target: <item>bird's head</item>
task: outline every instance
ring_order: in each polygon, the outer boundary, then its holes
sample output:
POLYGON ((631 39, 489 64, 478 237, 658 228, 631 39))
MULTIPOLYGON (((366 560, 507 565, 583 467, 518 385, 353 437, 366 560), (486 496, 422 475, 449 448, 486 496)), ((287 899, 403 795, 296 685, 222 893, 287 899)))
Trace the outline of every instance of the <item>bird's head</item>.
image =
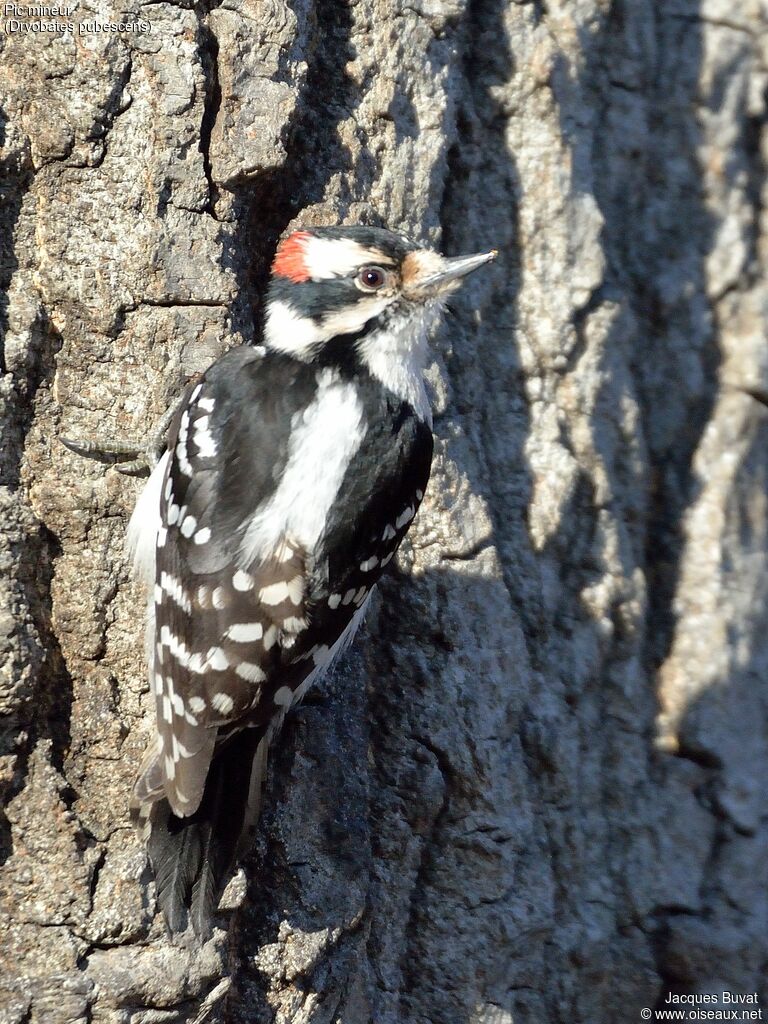
POLYGON ((384 229, 361 227, 311 228, 294 232, 281 243, 274 259, 265 320, 265 345, 307 362, 339 362, 358 357, 369 363, 385 358, 417 363, 423 352, 427 331, 446 299, 456 290, 467 274, 495 258, 495 251, 449 259, 396 233, 384 229))

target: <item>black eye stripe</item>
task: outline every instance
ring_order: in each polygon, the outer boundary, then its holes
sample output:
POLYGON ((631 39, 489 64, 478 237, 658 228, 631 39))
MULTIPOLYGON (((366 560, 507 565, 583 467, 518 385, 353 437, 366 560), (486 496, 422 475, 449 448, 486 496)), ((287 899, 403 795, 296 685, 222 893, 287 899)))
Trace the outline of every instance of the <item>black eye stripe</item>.
POLYGON ((289 281, 274 279, 270 292, 270 301, 280 301, 287 305, 299 315, 319 319, 328 314, 349 308, 365 297, 350 278, 337 278, 316 282, 311 281, 296 284, 289 281))

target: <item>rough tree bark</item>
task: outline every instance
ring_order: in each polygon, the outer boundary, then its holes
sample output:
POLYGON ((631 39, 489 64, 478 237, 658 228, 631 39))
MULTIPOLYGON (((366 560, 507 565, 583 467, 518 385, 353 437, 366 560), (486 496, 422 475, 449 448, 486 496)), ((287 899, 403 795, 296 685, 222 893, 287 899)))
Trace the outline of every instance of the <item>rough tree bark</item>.
POLYGON ((750 393, 768 387, 766 252, 768 14, 761 0, 355 0, 156 0, 141 7, 78 0, 73 32, 2 35, 2 344, 0 492, 3 930, 0 1019, 5 1024, 155 1024, 186 1021, 374 1024, 531 1024, 634 1021, 672 987, 684 993, 765 990, 768 736, 766 731, 768 409, 750 393), (185 380, 227 347, 252 337, 270 255, 289 224, 380 222, 438 243, 449 254, 498 246, 499 264, 470 282, 434 347, 437 454, 426 505, 351 657, 290 721, 273 762, 260 838, 215 937, 203 950, 169 945, 155 911, 141 848, 126 819, 129 786, 153 720, 142 662, 142 596, 121 551, 125 524, 140 484, 62 448, 58 435, 145 437, 185 380), (78 30, 85 22, 148 20, 150 32, 78 30))

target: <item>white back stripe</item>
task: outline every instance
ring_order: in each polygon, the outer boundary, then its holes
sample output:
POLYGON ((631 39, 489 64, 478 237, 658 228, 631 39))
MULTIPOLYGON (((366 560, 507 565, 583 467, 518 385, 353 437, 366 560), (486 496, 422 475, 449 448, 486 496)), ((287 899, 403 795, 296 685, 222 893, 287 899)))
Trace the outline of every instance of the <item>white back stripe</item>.
POLYGON ((240 548, 240 563, 245 567, 271 556, 286 535, 309 551, 314 550, 325 526, 329 513, 350 462, 365 436, 366 429, 362 402, 355 385, 342 381, 336 371, 324 370, 318 374, 318 389, 314 399, 294 428, 290 436, 288 461, 277 489, 246 523, 240 548))

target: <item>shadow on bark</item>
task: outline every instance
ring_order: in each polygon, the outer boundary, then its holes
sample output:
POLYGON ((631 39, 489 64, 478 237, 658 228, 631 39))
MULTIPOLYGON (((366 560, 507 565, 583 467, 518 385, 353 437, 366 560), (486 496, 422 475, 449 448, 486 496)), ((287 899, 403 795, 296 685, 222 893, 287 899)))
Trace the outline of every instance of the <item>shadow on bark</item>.
POLYGON ((606 349, 635 347, 630 357, 650 460, 650 513, 645 536, 644 564, 649 584, 645 661, 651 678, 667 656, 674 636, 676 617, 673 607, 683 552, 682 523, 700 493, 692 463, 717 398, 720 353, 717 331, 707 298, 706 257, 712 248, 717 224, 706 203, 700 158, 704 141, 697 110, 709 99, 698 94, 703 51, 700 21, 657 10, 643 81, 626 83, 616 78, 634 28, 630 6, 617 1, 592 40, 585 38, 585 85, 594 92, 598 118, 606 129, 595 134, 595 196, 604 219, 603 239, 609 261, 604 287, 627 298, 635 324, 621 321, 618 334, 609 338, 606 349))
MULTIPOLYGON (((715 246, 719 223, 706 199, 703 162, 708 146, 701 119, 706 111, 719 111, 734 68, 727 64, 707 95, 702 94, 704 5, 692 4, 684 12, 655 9, 653 31, 643 38, 630 3, 615 2, 597 32, 584 33, 584 85, 593 92, 599 130, 595 132, 593 162, 595 194, 604 222, 602 238, 609 264, 601 292, 627 300, 630 317, 620 317, 605 346, 607 375, 611 375, 611 349, 629 350, 633 395, 639 404, 650 469, 648 509, 625 508, 624 519, 630 537, 623 571, 630 576, 635 558, 645 572, 648 594, 642 662, 650 684, 670 654, 678 625, 677 599, 686 555, 685 518, 700 498, 704 484, 693 463, 720 392, 721 349, 715 303, 705 261, 715 246), (643 67, 643 79, 622 80, 621 69, 643 67), (628 54, 640 44, 646 51, 642 64, 628 54)), ((718 793, 726 783, 724 766, 699 738, 701 720, 723 714, 727 702, 743 703, 748 679, 757 680, 764 671, 762 651, 756 650, 751 663, 734 667, 715 691, 702 693, 689 705, 678 728, 679 756, 700 766, 706 781, 695 790, 696 800, 713 815, 715 832, 704 872, 700 911, 694 913, 673 905, 656 907, 644 922, 662 983, 658 1005, 662 1007, 669 992, 690 992, 718 977, 749 989, 759 971, 759 958, 745 938, 741 953, 729 955, 717 936, 731 911, 716 910, 720 856, 735 830, 718 804, 718 793), (697 922, 717 954, 709 956, 685 947, 678 924, 680 917, 697 922)), ((755 125, 744 94, 739 113, 744 132, 723 172, 732 187, 743 172, 753 181, 763 162, 754 144, 755 125)), ((601 413, 595 423, 595 438, 608 466, 616 443, 605 434, 612 420, 601 413)), ((665 756, 649 751, 649 761, 665 770, 665 756)), ((616 492, 626 491, 619 477, 616 492)), ((654 724, 648 721, 649 745, 654 724)))
MULTIPOLYGON (((474 811, 494 818, 495 808, 471 808, 477 774, 491 792, 500 767, 495 760, 513 740, 517 723, 511 706, 492 719, 499 733, 486 745, 489 724, 481 680, 455 632, 460 606, 487 608, 505 600, 502 586, 496 580, 435 569, 415 579, 406 576, 386 581, 370 632, 342 662, 333 677, 290 716, 272 757, 263 819, 253 856, 246 862, 246 901, 229 921, 234 986, 224 1018, 232 1024, 247 1024, 274 1019, 270 995, 285 999, 285 988, 270 994, 271 970, 259 970, 259 956, 283 944, 289 965, 283 981, 301 1002, 314 995, 325 1006, 328 1020, 455 1020, 456 1006, 474 1006, 477 970, 497 970, 492 949, 477 949, 475 963, 461 952, 478 939, 470 932, 476 917, 491 916, 529 930, 528 910, 506 895, 505 862, 525 856, 523 837, 489 826, 474 846, 474 811), (447 976, 436 954, 457 922, 462 923, 454 936, 463 971, 447 976), (291 959, 291 934, 320 938, 314 958, 291 959), (392 885, 404 886, 407 901, 401 923, 389 918, 392 885), (499 899, 471 908, 477 893, 501 887, 499 899), (403 947, 392 962, 389 933, 403 928, 403 947), (415 661, 403 653, 418 638, 424 654, 415 661), (375 1002, 369 1018, 359 990, 367 987, 375 1002), (394 970, 400 980, 398 991, 386 991, 394 970), (451 745, 443 745, 448 729, 453 730, 451 745), (375 1005, 380 998, 389 1012, 375 1005)), ((509 652, 495 649, 492 656, 505 669, 512 692, 519 670, 509 652)), ((503 808, 513 818, 519 809, 503 808)))

